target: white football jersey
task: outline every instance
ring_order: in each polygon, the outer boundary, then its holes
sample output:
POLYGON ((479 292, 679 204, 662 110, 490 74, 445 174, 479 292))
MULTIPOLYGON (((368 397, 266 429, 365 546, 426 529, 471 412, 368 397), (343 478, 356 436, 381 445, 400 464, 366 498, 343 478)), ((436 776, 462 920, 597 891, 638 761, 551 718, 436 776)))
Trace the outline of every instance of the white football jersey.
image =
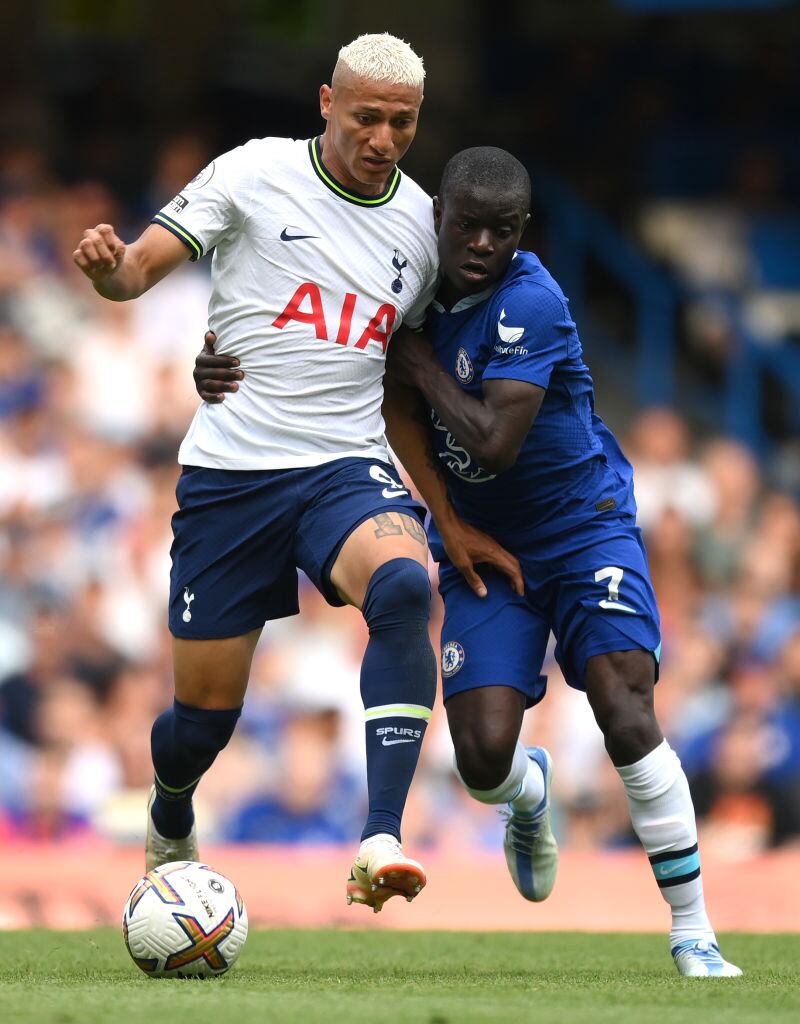
POLYGON ((438 267, 431 200, 412 180, 395 169, 383 194, 369 198, 348 191, 331 177, 322 161, 319 140, 255 139, 213 161, 153 219, 188 245, 193 261, 214 247, 209 324, 218 336, 216 352, 238 356, 245 376, 236 393, 226 395, 224 403, 200 406, 181 446, 178 460, 183 464, 246 470, 312 466, 347 456, 388 458, 381 409, 386 348, 392 333, 403 322, 419 327, 436 288, 438 267))

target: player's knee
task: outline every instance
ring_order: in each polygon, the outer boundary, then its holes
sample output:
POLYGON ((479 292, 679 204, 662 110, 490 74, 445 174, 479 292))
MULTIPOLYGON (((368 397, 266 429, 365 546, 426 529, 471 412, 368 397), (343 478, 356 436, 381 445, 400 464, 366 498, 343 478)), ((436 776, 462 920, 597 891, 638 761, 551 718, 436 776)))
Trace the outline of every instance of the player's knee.
POLYGON ((499 786, 507 779, 510 772, 516 746, 517 737, 513 731, 501 725, 495 725, 490 722, 476 722, 469 727, 460 729, 453 739, 457 769, 462 780, 469 789, 487 790, 494 789, 499 786))
POLYGON ((634 763, 643 757, 656 745, 660 735, 655 717, 644 709, 625 708, 611 717, 603 730, 606 747, 615 763, 634 763))
POLYGON ((601 714, 597 715, 598 724, 607 740, 612 740, 618 743, 623 742, 627 745, 635 744, 640 733, 648 734, 656 720, 651 699, 637 691, 620 688, 612 699, 606 702, 601 714))
POLYGON ((412 558, 396 558, 385 563, 377 569, 370 579, 363 604, 363 615, 371 631, 399 626, 403 628, 424 627, 427 631, 431 602, 431 587, 427 569, 412 558))
POLYGON ((431 596, 431 589, 427 569, 412 559, 396 558, 382 565, 373 575, 368 586, 362 611, 370 632, 370 639, 362 666, 362 695, 368 705, 399 700, 428 708, 433 708, 437 680, 436 659, 428 632, 431 596), (383 698, 376 697, 376 685, 381 691, 383 698))

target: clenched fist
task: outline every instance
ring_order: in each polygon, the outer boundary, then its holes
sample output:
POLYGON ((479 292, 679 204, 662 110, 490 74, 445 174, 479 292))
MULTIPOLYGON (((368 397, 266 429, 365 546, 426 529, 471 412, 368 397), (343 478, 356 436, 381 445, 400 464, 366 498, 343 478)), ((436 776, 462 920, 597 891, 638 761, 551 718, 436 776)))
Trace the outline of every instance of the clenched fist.
POLYGON ((92 229, 87 229, 73 256, 74 261, 89 279, 96 283, 104 281, 118 270, 124 258, 126 247, 111 225, 101 224, 92 229))

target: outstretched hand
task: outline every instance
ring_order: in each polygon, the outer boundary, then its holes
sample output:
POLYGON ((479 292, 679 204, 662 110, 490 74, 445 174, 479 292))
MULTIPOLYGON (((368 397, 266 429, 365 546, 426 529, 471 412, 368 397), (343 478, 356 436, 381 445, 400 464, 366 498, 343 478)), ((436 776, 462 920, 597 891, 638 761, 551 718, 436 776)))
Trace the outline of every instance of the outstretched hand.
POLYGON ((467 523, 458 520, 456 525, 450 525, 446 532, 440 531, 446 552, 451 562, 462 574, 477 596, 486 598, 488 591, 486 586, 476 569, 477 564, 488 564, 507 577, 512 588, 517 595, 524 596, 524 582, 519 561, 493 538, 467 523))
POLYGON ((232 356, 215 354, 214 347, 217 340, 216 334, 209 330, 204 337, 204 347, 196 357, 193 375, 196 389, 202 400, 210 404, 218 404, 224 401, 224 394, 238 391, 238 382, 244 378, 244 372, 239 368, 239 360, 232 356))

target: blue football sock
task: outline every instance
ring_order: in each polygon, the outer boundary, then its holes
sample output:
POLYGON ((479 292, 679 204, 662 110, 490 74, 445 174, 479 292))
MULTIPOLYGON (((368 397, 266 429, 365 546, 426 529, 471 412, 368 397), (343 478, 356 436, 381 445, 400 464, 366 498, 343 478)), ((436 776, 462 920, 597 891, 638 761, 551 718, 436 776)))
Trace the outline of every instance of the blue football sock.
POLYGON ((370 635, 361 670, 361 693, 365 709, 369 814, 361 839, 380 833, 389 833, 400 839, 401 818, 435 697, 436 681, 436 660, 428 634, 431 593, 427 571, 413 559, 397 558, 382 565, 371 577, 362 609, 370 635))
POLYGON ((201 778, 230 739, 242 708, 212 710, 189 706, 175 699, 172 707, 161 714, 154 723, 151 734, 151 748, 155 774, 156 795, 151 812, 156 829, 163 837, 178 839, 189 835, 194 819, 192 796, 201 778))

